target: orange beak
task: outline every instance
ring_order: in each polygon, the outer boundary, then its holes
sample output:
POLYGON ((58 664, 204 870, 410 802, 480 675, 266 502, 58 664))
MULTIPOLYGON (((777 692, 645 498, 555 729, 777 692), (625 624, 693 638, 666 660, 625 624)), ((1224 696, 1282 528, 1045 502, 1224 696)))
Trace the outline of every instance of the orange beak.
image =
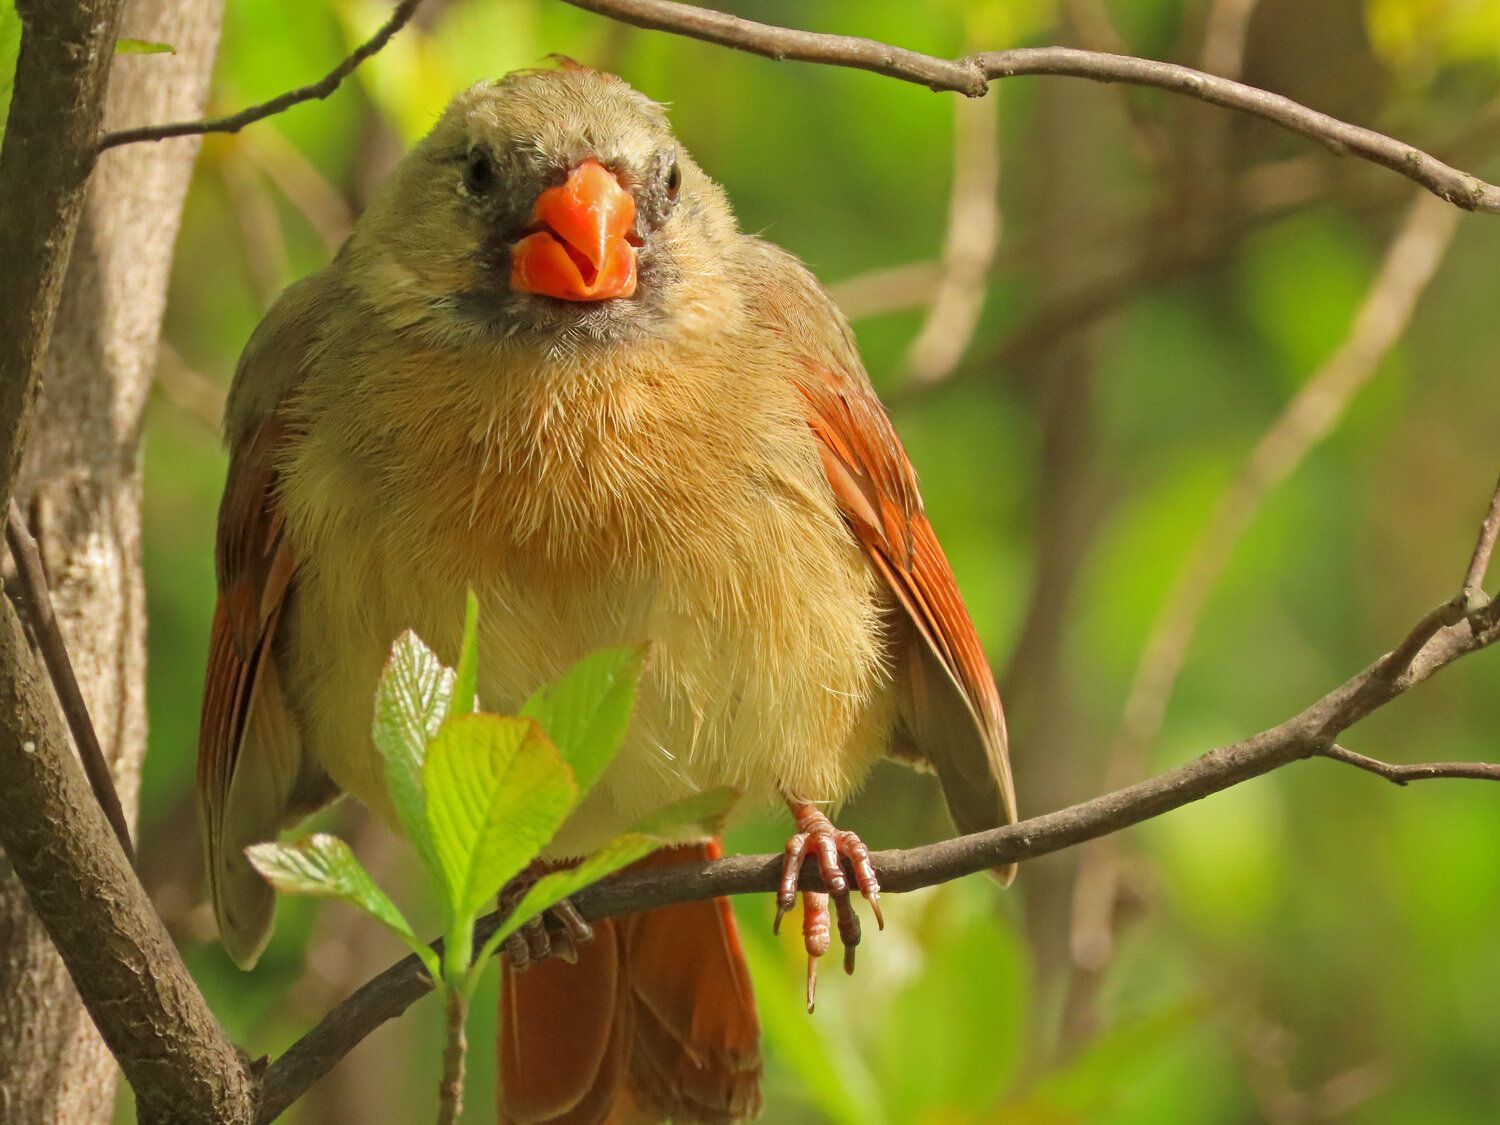
POLYGON ((545 189, 536 200, 532 219, 546 227, 521 239, 512 246, 511 289, 568 300, 587 301, 633 296, 636 288, 636 248, 625 239, 634 221, 635 204, 631 195, 623 189, 614 175, 592 158, 575 167, 563 184, 545 189))

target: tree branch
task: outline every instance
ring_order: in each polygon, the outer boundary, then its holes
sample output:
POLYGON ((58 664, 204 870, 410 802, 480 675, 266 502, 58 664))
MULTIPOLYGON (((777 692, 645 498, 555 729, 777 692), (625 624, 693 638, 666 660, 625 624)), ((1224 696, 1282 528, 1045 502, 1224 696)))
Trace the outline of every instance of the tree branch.
MULTIPOLYGON (((1423 619, 1404 644, 1285 723, 1232 746, 1221 748, 1151 779, 1062 810, 1002 828, 908 850, 875 852, 871 856, 884 891, 905 892, 1054 852, 1137 824, 1303 758, 1327 754, 1340 732, 1457 659, 1500 640, 1500 605, 1498 601, 1451 625, 1433 627, 1449 610, 1449 602, 1423 619), (1412 650, 1412 639, 1424 631, 1426 638, 1412 650)), ((267 1125, 380 1024, 398 1015, 432 988, 419 960, 414 955, 390 967, 341 1003, 266 1070, 258 1125, 267 1125)), ((762 854, 687 864, 614 877, 584 890, 572 900, 585 919, 594 920, 722 895, 775 891, 784 857, 762 854)), ((1500 779, 1500 767, 1479 764, 1404 768, 1448 770, 1440 776, 1468 776, 1500 779)), ((482 943, 501 921, 495 913, 480 922, 475 941, 482 943)), ((807 868, 801 877, 803 889, 822 889, 816 869, 807 868)))
POLYGON ((942 59, 865 38, 809 32, 770 25, 670 0, 564 0, 574 6, 640 27, 670 32, 772 58, 849 67, 968 96, 983 96, 991 81, 1026 75, 1054 75, 1159 88, 1257 117, 1318 142, 1337 155, 1352 154, 1399 173, 1461 209, 1500 213, 1500 187, 1450 166, 1423 151, 1385 135, 1331 117, 1276 94, 1184 66, 1120 55, 1061 47, 1024 48, 975 54, 956 59, 942 59))
POLYGON ((288 91, 261 104, 249 107, 227 117, 137 127, 109 132, 99 139, 96 151, 101 152, 120 145, 142 141, 157 141, 173 137, 214 133, 234 133, 255 122, 280 113, 301 102, 327 98, 364 61, 380 51, 412 18, 422 0, 401 0, 388 20, 374 34, 319 81, 288 91))
POLYGON ((1346 763, 1385 778, 1400 786, 1406 786, 1410 781, 1442 778, 1488 780, 1500 781, 1500 764, 1478 762, 1394 764, 1385 762, 1350 750, 1337 744, 1333 744, 1319 751, 1319 756, 1346 763))
POLYGON ((1463 589, 1467 592, 1477 592, 1481 590, 1500 531, 1500 481, 1498 481, 1486 516, 1482 522, 1479 536, 1466 573, 1463 589))
MULTIPOLYGON (((253 1111, 251 1078, 198 992, 120 848, 61 729, 48 680, 9 601, 0 598, 0 793, 5 797, 0 823, 0 847, 46 929, 106 1043, 134 1088, 141 1122, 249 1122, 253 1111)), ((0 159, 0 402, 0 495, 8 501, 14 486, 90 175, 119 24, 120 0, 22 0, 17 6, 23 30, 9 118, 0 159)))
POLYGON ((138 1118, 143 1123, 211 1122, 235 1125, 253 1120, 252 1077, 203 999, 115 839, 58 724, 43 669, 30 650, 19 619, 6 599, 0 599, 0 792, 6 795, 4 815, 0 817, 0 843, 61 955, 95 1023, 136 1094, 138 1118))
POLYGON ((102 119, 104 97, 123 0, 101 0, 72 4, 22 0, 17 5, 23 28, 6 131, 0 151, 0 279, 0 499, 12 495, 68 260, 94 158, 92 143, 102 119))
POLYGON ((56 620, 38 547, 30 533, 15 501, 10 500, 5 534, 39 648, 91 788, 128 860, 133 864, 134 852, 125 815, 66 648, 65 642, 56 620))

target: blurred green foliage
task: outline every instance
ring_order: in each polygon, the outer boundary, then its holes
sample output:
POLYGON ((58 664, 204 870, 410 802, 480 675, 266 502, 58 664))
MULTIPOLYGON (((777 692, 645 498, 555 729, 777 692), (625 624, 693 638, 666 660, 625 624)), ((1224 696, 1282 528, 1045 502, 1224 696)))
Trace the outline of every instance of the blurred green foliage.
MULTIPOLYGON (((1290 767, 1127 834, 1111 961, 1081 969, 1068 954, 1071 864, 1030 864, 1011 893, 979 877, 888 902, 886 933, 868 932, 853 979, 825 970, 816 1014, 804 1013, 797 931, 770 938, 770 896, 737 901, 765 1025, 769 1123, 995 1123, 1271 1122, 1490 1123, 1500 1102, 1500 793, 1479 782, 1427 782, 1403 790, 1329 762, 1290 767)), ((921 300, 855 322, 867 362, 922 476, 925 496, 1006 692, 1024 812, 1097 794, 1144 639, 1187 550, 1257 437, 1342 339, 1414 189, 1390 173, 1336 158, 1266 126, 1162 94, 1047 78, 999 84, 1003 236, 981 320, 958 371, 940 386, 913 392, 894 375, 923 318, 921 300), (1111 281, 1112 294, 1083 316, 1078 299, 1111 281)), ((165 337, 188 368, 220 386, 277 288, 325 263, 342 222, 460 87, 559 52, 616 72, 669 106, 681 138, 733 198, 743 225, 789 247, 829 283, 939 257, 952 167, 952 98, 864 73, 774 62, 616 25, 551 0, 430 0, 412 26, 332 97, 204 145, 180 240, 165 337)), ((1285 719, 1387 649, 1457 585, 1497 468, 1500 220, 1469 216, 1403 341, 1324 443, 1267 499, 1210 596, 1149 762, 1161 769, 1285 719)), ((202 664, 213 597, 212 524, 224 463, 212 426, 163 395, 152 409, 145 461, 153 735, 142 795, 145 874, 217 1012, 252 1055, 281 1050, 332 1003, 401 953, 400 944, 343 907, 284 902, 276 940, 255 974, 241 976, 209 938, 190 793, 202 664)), ((1437 150, 1488 179, 1499 179, 1500 5, 1493 0, 1260 0, 1243 46, 1244 79, 1437 150)), ((1196 64, 1210 0, 763 1, 725 6, 757 19, 872 36, 938 54, 1054 42, 1094 45, 1078 14, 1105 14, 1129 51, 1196 64)), ((380 0, 229 0, 214 106, 227 111, 321 75, 387 15, 380 0)), ((1500 653, 1471 658, 1350 732, 1352 747, 1393 761, 1497 757, 1500 653)), ((424 1120, 441 1045, 440 1012, 429 1002, 365 1042, 288 1119, 324 1123, 424 1120)), ((949 831, 931 780, 883 765, 842 817, 876 848, 908 845, 949 831)), ((400 902, 421 901, 417 878, 382 831, 344 808, 329 818, 400 902)), ((467 1121, 490 1121, 492 1003, 479 997, 467 1121)), ((731 837, 731 850, 777 850, 788 825, 771 815, 731 837)), ((436 933, 431 905, 413 924, 436 933)))

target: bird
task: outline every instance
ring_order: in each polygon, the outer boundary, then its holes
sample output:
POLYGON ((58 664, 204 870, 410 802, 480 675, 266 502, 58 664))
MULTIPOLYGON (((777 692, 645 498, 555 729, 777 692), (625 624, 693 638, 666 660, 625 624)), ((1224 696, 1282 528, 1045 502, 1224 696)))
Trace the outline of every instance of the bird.
MULTIPOLYGON (((481 603, 479 700, 505 714, 590 651, 626 642, 650 647, 624 747, 542 856, 545 864, 581 857, 670 801, 727 785, 747 808, 785 806, 792 817, 776 920, 794 903, 804 858, 825 883, 803 899, 810 978, 831 941, 830 894, 848 960, 858 936, 852 889, 879 910, 879 886, 864 843, 829 816, 886 755, 935 773, 956 828, 969 833, 1016 821, 1016 804, 997 684, 920 497, 916 474, 868 378, 846 319, 794 255, 739 228, 726 195, 675 139, 664 109, 618 77, 562 59, 467 88, 394 169, 329 265, 282 292, 245 346, 229 393, 224 431, 230 459, 215 538, 217 583, 200 732, 198 787, 210 889, 223 946, 241 967, 253 967, 272 931, 275 896, 243 854, 345 792, 398 826, 370 731, 373 691, 393 639, 411 628, 450 664, 459 650, 467 589, 481 603)), ((522 952, 502 965, 499 1120, 517 1125, 643 1121, 730 1123, 761 1108, 759 1022, 733 914, 722 898, 596 923, 592 941, 528 967, 522 952)), ((670 847, 644 862, 658 866, 721 855, 718 839, 670 847)))

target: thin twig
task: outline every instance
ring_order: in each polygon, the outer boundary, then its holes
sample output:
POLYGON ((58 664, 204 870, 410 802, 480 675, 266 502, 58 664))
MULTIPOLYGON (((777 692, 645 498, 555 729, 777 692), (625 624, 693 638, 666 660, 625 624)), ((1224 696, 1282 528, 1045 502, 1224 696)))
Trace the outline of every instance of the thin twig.
POLYGON ((134 865, 134 852, 126 817, 66 649, 66 645, 54 613, 38 546, 30 533, 14 499, 9 504, 5 533, 23 595, 21 608, 27 616, 91 788, 129 862, 134 865))
MULTIPOLYGON (((1387 656, 1283 724, 1234 745, 1215 750, 1156 777, 1062 810, 998 829, 912 849, 871 853, 883 889, 899 893, 1058 851, 1131 826, 1294 762, 1321 754, 1337 734, 1449 664, 1500 639, 1500 603, 1494 603, 1462 623, 1437 630, 1397 679, 1377 675, 1387 656)), ((412 955, 380 974, 339 1005, 266 1069, 258 1125, 274 1121, 304 1091, 377 1027, 400 1014, 432 988, 421 961, 412 955)), ((723 895, 772 892, 777 887, 783 862, 781 855, 739 856, 617 876, 581 891, 572 902, 589 921, 723 895)), ((475 942, 483 942, 502 919, 493 913, 476 926, 475 942)), ((818 872, 808 867, 801 878, 804 889, 821 889, 818 872)))
POLYGON ((976 54, 957 59, 943 59, 865 38, 809 32, 749 21, 728 14, 668 0, 564 0, 575 6, 640 27, 678 34, 772 58, 851 67, 945 91, 982 97, 991 81, 1026 75, 1068 76, 1106 83, 1119 82, 1163 89, 1260 118, 1320 143, 1337 155, 1352 154, 1395 171, 1462 209, 1500 213, 1500 187, 1453 167, 1408 144, 1311 109, 1282 96, 1184 66, 1114 54, 1061 47, 1022 48, 976 54))
POLYGON ((327 98, 364 61, 380 51, 392 37, 410 21, 422 0, 401 0, 388 20, 374 34, 319 81, 285 92, 270 100, 225 117, 136 127, 106 133, 98 142, 97 151, 101 152, 120 145, 142 141, 157 141, 173 137, 218 133, 234 133, 255 122, 282 112, 302 102, 327 98))
POLYGON ((463 1110, 465 1065, 467 1048, 466 1025, 468 1006, 463 982, 454 982, 446 991, 445 1045, 443 1057, 443 1070, 440 1086, 438 1125, 449 1125, 460 1118, 463 1110))
POLYGON ((1382 777, 1402 787, 1411 781, 1444 778, 1500 781, 1500 764, 1480 762, 1462 762, 1399 764, 1388 763, 1350 750, 1335 743, 1319 750, 1319 756, 1348 764, 1382 777))
POLYGON ((1475 592, 1481 591, 1500 529, 1500 482, 1497 483, 1487 514, 1481 525, 1480 533, 1466 573, 1463 590, 1475 592))

